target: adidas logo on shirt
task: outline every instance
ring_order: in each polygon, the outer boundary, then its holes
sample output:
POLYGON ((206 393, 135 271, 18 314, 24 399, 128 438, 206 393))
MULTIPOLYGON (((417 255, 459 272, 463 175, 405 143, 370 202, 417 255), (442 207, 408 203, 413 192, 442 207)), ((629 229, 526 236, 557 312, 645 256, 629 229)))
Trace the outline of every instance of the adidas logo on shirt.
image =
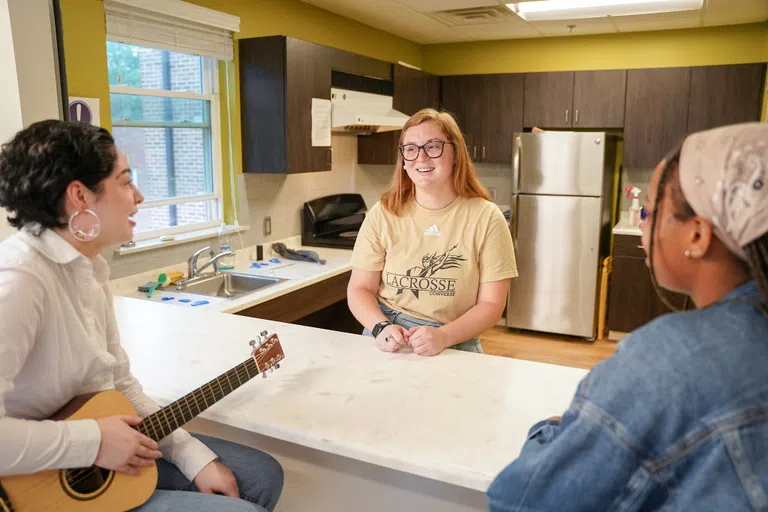
POLYGON ((424 232, 425 237, 426 236, 437 237, 441 236, 438 228, 436 224, 434 224, 424 232))

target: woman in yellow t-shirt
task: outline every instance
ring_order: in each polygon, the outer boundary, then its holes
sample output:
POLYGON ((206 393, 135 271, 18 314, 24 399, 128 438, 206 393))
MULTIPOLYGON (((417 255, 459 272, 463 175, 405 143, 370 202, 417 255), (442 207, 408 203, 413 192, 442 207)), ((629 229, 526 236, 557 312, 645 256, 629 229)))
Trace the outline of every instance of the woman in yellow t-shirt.
POLYGON ((348 300, 351 311, 365 328, 364 334, 374 337, 376 346, 383 351, 394 352, 409 345, 419 355, 435 355, 448 348, 482 353, 478 336, 498 322, 504 308, 510 279, 517 276, 512 238, 505 218, 479 182, 461 131, 451 114, 426 108, 413 115, 403 127, 399 143, 399 152, 390 187, 368 212, 357 239, 352 258, 353 272, 348 288, 348 300))

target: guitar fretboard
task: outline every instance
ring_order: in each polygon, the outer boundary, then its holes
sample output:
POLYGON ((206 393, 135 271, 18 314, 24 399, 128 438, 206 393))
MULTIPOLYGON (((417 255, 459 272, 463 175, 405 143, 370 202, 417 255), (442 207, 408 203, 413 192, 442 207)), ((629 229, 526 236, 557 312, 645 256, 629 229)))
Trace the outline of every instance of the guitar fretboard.
POLYGON ((213 380, 145 418, 136 428, 140 432, 158 442, 174 431, 241 386, 260 373, 255 360, 250 358, 213 380))

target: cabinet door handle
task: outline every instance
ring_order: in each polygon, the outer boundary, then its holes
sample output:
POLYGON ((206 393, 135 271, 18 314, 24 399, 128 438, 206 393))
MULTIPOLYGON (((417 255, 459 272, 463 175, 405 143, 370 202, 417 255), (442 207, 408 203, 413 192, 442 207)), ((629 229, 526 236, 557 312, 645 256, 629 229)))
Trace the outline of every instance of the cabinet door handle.
POLYGON ((484 161, 486 152, 486 148, 484 145, 482 148, 482 158, 484 161))
POLYGON ((575 111, 575 115, 574 124, 578 124, 579 120, 579 111, 577 108, 575 111))
POLYGON ((477 158, 477 147, 475 146, 473 146, 473 160, 476 160, 477 158))
POLYGON ((568 124, 569 120, 569 109, 566 109, 565 112, 565 123, 568 124))

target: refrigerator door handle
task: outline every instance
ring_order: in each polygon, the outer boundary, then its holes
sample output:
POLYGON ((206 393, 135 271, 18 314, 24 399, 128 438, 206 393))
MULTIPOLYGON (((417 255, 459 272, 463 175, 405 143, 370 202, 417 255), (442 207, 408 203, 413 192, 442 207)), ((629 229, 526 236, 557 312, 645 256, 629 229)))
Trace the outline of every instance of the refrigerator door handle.
POLYGON ((519 217, 517 213, 519 206, 519 194, 515 194, 514 199, 514 205, 513 207, 516 213, 514 214, 513 231, 512 235, 513 243, 513 247, 516 253, 518 250, 518 237, 519 221, 519 217))
POLYGON ((513 143, 513 149, 512 168, 513 172, 512 181, 512 193, 515 197, 519 192, 519 188, 520 174, 522 162, 522 138, 519 136, 515 136, 513 143))
POLYGON ((519 199, 519 187, 520 173, 522 161, 522 152, 523 148, 522 143, 522 138, 518 136, 514 138, 513 149, 513 168, 512 195, 514 200, 511 213, 512 219, 512 235, 514 247, 516 251, 518 246, 517 242, 519 219, 518 215, 519 199))

